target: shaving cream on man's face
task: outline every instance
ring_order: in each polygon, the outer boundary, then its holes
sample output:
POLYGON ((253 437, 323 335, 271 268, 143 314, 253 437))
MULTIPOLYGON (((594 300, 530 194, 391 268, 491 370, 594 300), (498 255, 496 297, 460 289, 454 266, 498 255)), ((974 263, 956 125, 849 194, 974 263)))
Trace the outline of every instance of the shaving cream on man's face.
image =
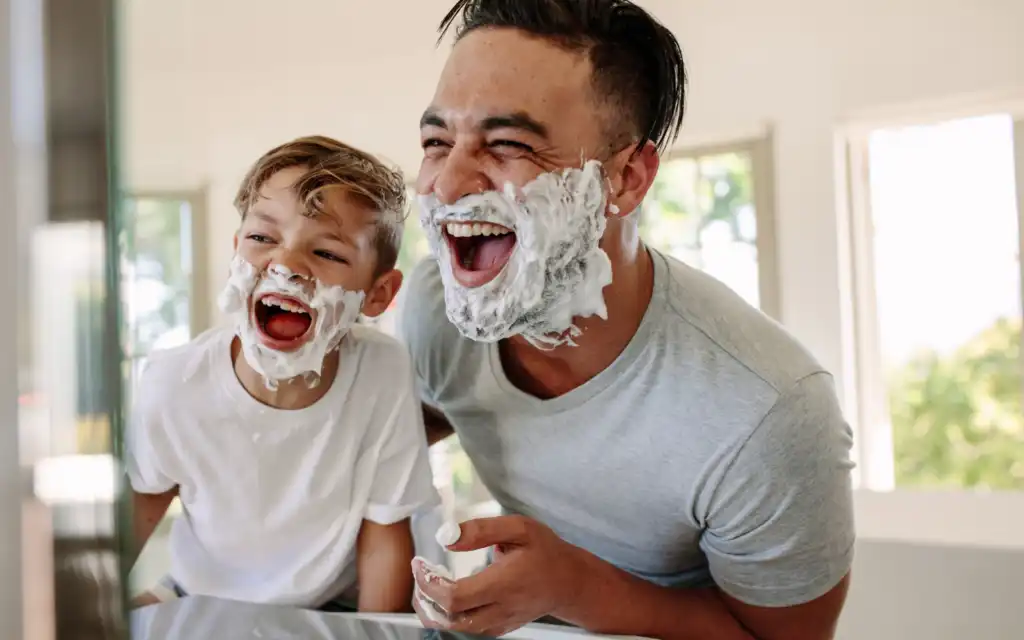
POLYGON ((236 253, 231 265, 227 285, 218 298, 219 307, 231 320, 241 341, 243 354, 250 366, 263 377, 268 389, 275 390, 278 382, 304 376, 312 387, 318 384, 325 356, 338 347, 342 339, 358 318, 366 295, 361 291, 349 291, 339 286, 325 285, 319 281, 294 274, 284 266, 271 264, 263 273, 236 253))
POLYGON ((573 323, 574 317, 608 316, 602 291, 612 280, 611 260, 599 246, 606 224, 606 198, 603 172, 599 161, 589 161, 582 168, 544 174, 519 188, 507 183, 504 190, 471 195, 445 206, 433 195, 420 196, 421 221, 432 251, 440 265, 448 317, 464 336, 478 341, 493 342, 520 334, 539 349, 573 344, 580 331, 573 323))

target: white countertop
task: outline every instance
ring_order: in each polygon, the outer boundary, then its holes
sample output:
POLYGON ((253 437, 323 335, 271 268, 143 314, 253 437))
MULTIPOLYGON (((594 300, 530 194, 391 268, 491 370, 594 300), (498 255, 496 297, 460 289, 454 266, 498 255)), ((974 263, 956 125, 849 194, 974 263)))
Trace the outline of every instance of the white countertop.
MULTIPOLYGON (((289 607, 250 604, 200 596, 192 596, 132 611, 131 617, 131 639, 136 640, 230 640, 237 638, 336 640, 419 640, 428 634, 413 614, 326 613, 289 607)), ((597 637, 576 628, 545 624, 532 624, 504 637, 516 640, 578 640, 582 637, 597 637)), ((444 633, 433 637, 444 638, 444 633)))

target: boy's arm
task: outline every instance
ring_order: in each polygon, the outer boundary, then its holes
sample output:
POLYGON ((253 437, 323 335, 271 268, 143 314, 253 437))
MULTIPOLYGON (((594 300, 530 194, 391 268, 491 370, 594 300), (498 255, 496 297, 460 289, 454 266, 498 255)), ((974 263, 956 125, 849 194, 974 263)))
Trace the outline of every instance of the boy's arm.
POLYGON ((414 547, 409 518, 390 524, 379 524, 369 520, 363 520, 357 541, 357 565, 359 588, 358 610, 362 612, 412 612, 413 576, 410 568, 414 555, 414 547))
POLYGON ((178 487, 159 494, 148 494, 131 490, 132 500, 133 536, 128 565, 133 566, 159 523, 163 518, 170 504, 178 493, 178 487))

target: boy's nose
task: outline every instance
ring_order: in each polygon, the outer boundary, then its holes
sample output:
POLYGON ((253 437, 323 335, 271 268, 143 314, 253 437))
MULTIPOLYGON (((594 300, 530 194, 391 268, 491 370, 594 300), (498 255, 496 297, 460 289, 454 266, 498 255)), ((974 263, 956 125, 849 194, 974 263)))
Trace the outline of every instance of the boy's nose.
POLYGON ((268 266, 268 270, 273 271, 278 274, 287 277, 291 280, 299 280, 311 278, 311 273, 309 269, 308 264, 293 252, 286 250, 280 250, 275 253, 268 266))

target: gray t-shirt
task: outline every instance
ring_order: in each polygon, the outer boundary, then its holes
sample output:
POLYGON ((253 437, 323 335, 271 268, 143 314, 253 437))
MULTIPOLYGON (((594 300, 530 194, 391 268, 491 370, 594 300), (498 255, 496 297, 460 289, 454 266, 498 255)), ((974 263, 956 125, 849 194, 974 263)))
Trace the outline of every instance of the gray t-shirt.
POLYGON ((654 294, 635 337, 610 367, 577 389, 555 399, 541 400, 515 388, 504 375, 497 345, 464 339, 446 317, 438 264, 429 259, 417 267, 407 281, 398 330, 413 355, 424 401, 446 414, 485 486, 507 512, 530 516, 551 527, 560 537, 639 577, 664 586, 705 586, 713 580, 725 593, 754 606, 790 606, 813 600, 835 586, 851 567, 854 538, 850 471, 852 436, 839 407, 832 377, 782 328, 712 277, 653 251, 654 294))

